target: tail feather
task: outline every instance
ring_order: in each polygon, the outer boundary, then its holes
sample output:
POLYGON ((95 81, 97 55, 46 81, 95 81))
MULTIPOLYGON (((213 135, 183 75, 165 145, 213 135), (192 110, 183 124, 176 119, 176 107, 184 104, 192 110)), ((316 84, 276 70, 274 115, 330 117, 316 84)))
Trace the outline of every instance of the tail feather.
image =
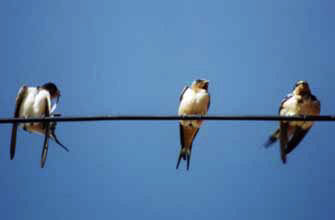
POLYGON ((268 148, 274 143, 278 140, 280 133, 280 129, 278 128, 269 138, 265 144, 264 145, 265 148, 268 148))
POLYGON ((187 170, 189 170, 190 160, 191 155, 191 151, 185 148, 182 148, 180 151, 177 162, 176 169, 178 169, 180 164, 181 159, 186 160, 187 160, 187 170))
POLYGON ((191 153, 189 150, 186 156, 187 158, 187 170, 189 170, 190 163, 191 153))
POLYGON ((281 158, 284 165, 286 162, 286 149, 288 141, 288 124, 284 122, 280 122, 280 148, 281 158))
POLYGON ((46 123, 46 127, 45 136, 42 152, 41 156, 41 160, 40 162, 41 168, 44 168, 47 156, 48 151, 48 147, 49 133, 49 123, 46 123))
POLYGON ((61 147, 66 151, 69 152, 69 149, 62 144, 57 137, 55 133, 56 126, 56 122, 55 122, 51 124, 50 127, 50 135, 52 139, 53 140, 61 147))

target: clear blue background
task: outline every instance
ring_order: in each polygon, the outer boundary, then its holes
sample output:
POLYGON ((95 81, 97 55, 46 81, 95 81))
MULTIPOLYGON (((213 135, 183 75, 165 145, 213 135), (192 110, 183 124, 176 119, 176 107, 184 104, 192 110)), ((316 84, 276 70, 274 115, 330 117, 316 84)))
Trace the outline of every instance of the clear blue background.
MULTIPOLYGON (((267 1, 201 1, 181 0, 159 1, 154 0, 132 1, 71 1, 67 0, 49 1, 39 0, 33 1, 14 0, 0 2, 0 70, 2 78, 0 89, 0 117, 12 117, 16 94, 22 84, 37 86, 49 81, 56 83, 63 94, 57 112, 67 116, 78 116, 112 114, 176 114, 179 103, 179 94, 183 87, 199 77, 209 79, 212 98, 209 114, 256 114, 276 115, 281 99, 290 91, 297 80, 308 80, 313 92, 322 102, 322 115, 335 114, 334 85, 334 60, 335 54, 334 1, 267 1)), ((184 162, 179 170, 175 170, 179 146, 178 121, 124 121, 108 122, 59 123, 57 133, 62 142, 72 150, 68 154, 55 144, 51 144, 45 169, 38 168, 43 137, 19 131, 15 161, 9 161, 10 125, 0 125, 0 219, 184 219, 287 219, 334 219, 335 188, 335 155, 334 140, 335 124, 331 122, 318 122, 295 151, 290 155, 286 167, 280 163, 278 144, 266 151, 262 146, 268 136, 277 126, 276 122, 205 121, 194 143, 190 172, 186 172, 184 162)))

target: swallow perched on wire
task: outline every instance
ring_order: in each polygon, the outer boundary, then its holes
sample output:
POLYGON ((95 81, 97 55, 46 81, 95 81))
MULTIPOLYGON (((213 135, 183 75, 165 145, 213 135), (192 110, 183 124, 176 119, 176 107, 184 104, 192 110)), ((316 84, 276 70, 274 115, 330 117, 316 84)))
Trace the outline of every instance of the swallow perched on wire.
MULTIPOLYGON (((49 117, 53 116, 52 114, 56 107, 59 100, 61 94, 57 87, 54 83, 48 82, 48 83, 35 87, 29 87, 25 85, 21 87, 17 95, 14 116, 16 118, 23 117, 21 118, 38 117, 49 117), (56 99, 56 103, 52 106, 52 100, 56 99)), ((55 122, 35 122, 33 123, 21 123, 20 126, 26 131, 41 134, 45 136, 43 146, 41 158, 41 167, 43 168, 45 164, 46 159, 48 150, 48 139, 50 138, 53 140, 66 150, 69 151, 64 145, 60 143, 55 134, 56 124, 55 122)), ((17 130, 19 123, 13 123, 11 138, 10 151, 10 159, 13 160, 15 155, 16 143, 17 130)))
MULTIPOLYGON (((306 81, 298 81, 295 85, 292 93, 288 94, 281 102, 279 109, 280 116, 292 116, 313 115, 320 116, 320 101, 312 94, 309 86, 306 81)), ((270 136, 268 140, 265 144, 266 149, 280 138, 280 145, 281 159, 284 164, 286 163, 286 157, 289 153, 293 151, 302 140, 311 128, 314 122, 312 121, 280 121, 280 127, 270 136)))
MULTIPOLYGON (((180 96, 180 103, 178 113, 180 115, 206 115, 208 111, 210 104, 210 96, 208 90, 209 80, 199 79, 192 83, 191 87, 185 86, 180 96)), ((180 120, 179 123, 181 148, 177 162, 176 169, 178 169, 181 159, 187 160, 187 170, 189 170, 192 146, 193 141, 197 134, 203 121, 201 120, 180 120)))

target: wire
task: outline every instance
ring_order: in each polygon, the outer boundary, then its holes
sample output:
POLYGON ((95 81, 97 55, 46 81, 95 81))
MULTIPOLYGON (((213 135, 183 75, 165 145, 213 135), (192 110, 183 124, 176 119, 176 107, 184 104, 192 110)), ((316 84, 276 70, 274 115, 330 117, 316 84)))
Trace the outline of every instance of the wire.
POLYGON ((69 116, 65 117, 61 116, 53 117, 31 118, 0 118, 0 124, 20 123, 43 122, 71 122, 94 121, 117 121, 130 120, 134 121, 138 120, 143 121, 158 121, 181 120, 201 120, 224 121, 335 121, 335 116, 330 115, 318 116, 307 115, 303 116, 280 116, 248 115, 210 115, 212 116, 194 115, 181 116, 173 115, 125 115, 104 115, 102 116, 69 116))

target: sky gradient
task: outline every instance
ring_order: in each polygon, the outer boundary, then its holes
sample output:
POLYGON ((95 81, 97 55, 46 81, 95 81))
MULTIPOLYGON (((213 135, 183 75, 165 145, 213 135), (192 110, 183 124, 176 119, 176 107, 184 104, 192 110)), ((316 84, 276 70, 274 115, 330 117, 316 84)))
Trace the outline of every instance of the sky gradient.
MULTIPOLYGON (((20 1, 15 0, 0 2, 0 69, 3 77, 0 88, 0 117, 13 117, 16 93, 22 84, 37 86, 49 81, 55 82, 63 94, 56 112, 68 116, 119 114, 146 115, 177 114, 180 93, 183 87, 199 77, 210 80, 211 105, 208 114, 241 114, 276 115, 281 99, 289 93, 297 80, 308 80, 313 93, 321 100, 321 115, 335 114, 334 93, 334 60, 335 54, 334 1, 266 1, 196 1, 186 0, 156 1, 152 0, 134 1, 64 1, 20 1)), ((270 133, 278 127, 276 122, 205 121, 194 142, 190 167, 187 173, 185 163, 181 163, 179 170, 174 170, 180 146, 178 121, 122 121, 107 122, 59 123, 56 131, 60 140, 71 150, 67 153, 51 142, 45 169, 39 168, 43 137, 18 130, 16 157, 13 161, 9 161, 10 125, 0 125, 0 219, 83 219, 256 219, 261 220, 334 219, 335 185, 333 139, 335 124, 331 122, 318 122, 294 152, 288 156, 288 163, 284 166, 280 161, 278 144, 267 150, 262 147, 270 133)))

